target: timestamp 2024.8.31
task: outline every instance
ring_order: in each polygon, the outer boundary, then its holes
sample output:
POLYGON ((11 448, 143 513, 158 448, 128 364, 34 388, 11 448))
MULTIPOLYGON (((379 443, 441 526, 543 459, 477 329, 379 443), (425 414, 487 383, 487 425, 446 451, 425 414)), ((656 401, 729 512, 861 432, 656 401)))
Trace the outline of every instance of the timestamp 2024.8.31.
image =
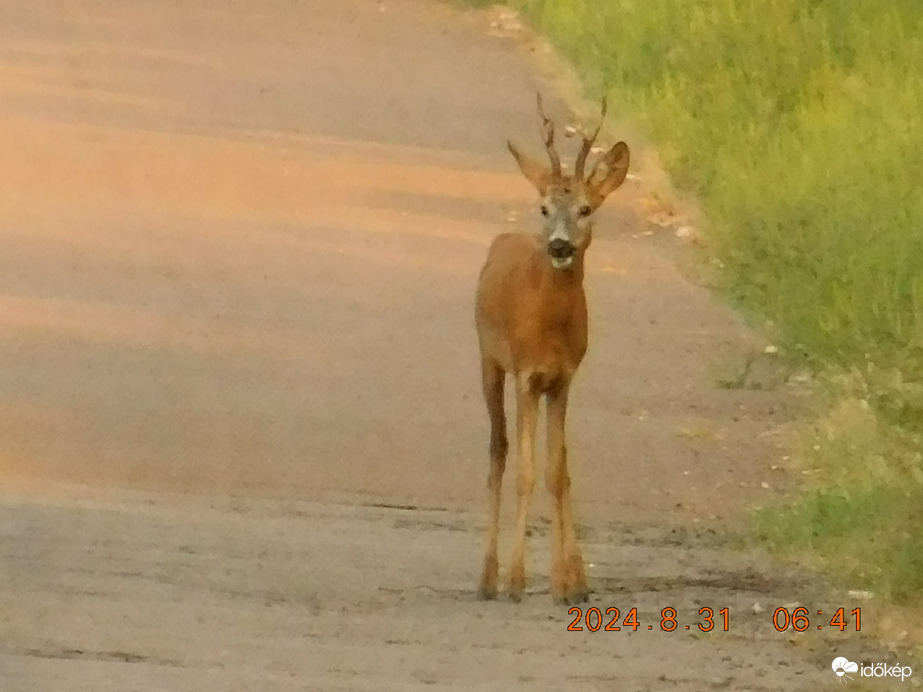
POLYGON ((649 630, 659 629, 666 632, 671 632, 676 630, 689 631, 696 629, 703 632, 708 632, 717 629, 728 632, 730 624, 730 615, 728 607, 717 610, 717 619, 713 608, 705 607, 699 609, 695 621, 688 624, 679 621, 676 608, 666 607, 661 610, 659 622, 649 624, 641 622, 638 617, 638 609, 634 607, 630 608, 623 618, 620 610, 615 607, 607 607, 604 611, 596 607, 587 608, 573 607, 567 612, 574 618, 567 627, 567 631, 581 631, 585 629, 594 632, 598 631, 649 630))

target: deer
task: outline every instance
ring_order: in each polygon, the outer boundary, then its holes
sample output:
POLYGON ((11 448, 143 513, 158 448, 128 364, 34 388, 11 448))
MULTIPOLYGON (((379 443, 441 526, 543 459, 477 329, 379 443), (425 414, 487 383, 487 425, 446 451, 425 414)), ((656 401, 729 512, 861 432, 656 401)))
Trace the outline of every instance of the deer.
POLYGON ((517 506, 509 580, 509 600, 519 604, 524 593, 527 519, 535 478, 535 438, 540 398, 545 396, 547 419, 547 462, 545 480, 552 502, 551 594, 555 603, 572 604, 588 600, 589 590, 583 557, 576 535, 567 460, 565 422, 570 384, 585 354, 588 341, 588 314, 584 286, 584 257, 592 238, 592 215, 625 180, 629 165, 629 148, 622 140, 603 153, 588 176, 584 175, 585 166, 606 115, 606 98, 602 102, 602 116, 594 132, 584 136, 571 176, 564 173, 554 141, 555 124, 545 113, 540 92, 536 97, 543 141, 551 166, 525 155, 509 140, 507 146, 523 175, 538 191, 543 222, 540 233, 502 233, 493 240, 478 278, 475 306, 475 321, 480 355, 483 391, 490 423, 487 542, 478 596, 483 601, 498 597, 498 539, 502 482, 508 449, 504 395, 506 375, 511 375, 515 386, 518 453, 517 506))

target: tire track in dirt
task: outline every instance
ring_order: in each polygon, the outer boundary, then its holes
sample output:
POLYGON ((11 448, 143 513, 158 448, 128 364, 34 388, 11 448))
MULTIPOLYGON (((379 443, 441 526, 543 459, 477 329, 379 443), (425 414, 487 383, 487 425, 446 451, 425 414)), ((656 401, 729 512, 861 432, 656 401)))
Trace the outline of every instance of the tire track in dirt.
MULTIPOLYGON (((474 571, 468 563, 481 544, 480 526, 469 514, 337 505, 92 491, 83 497, 6 499, 0 506, 0 545, 6 567, 0 593, 5 635, 0 657, 6 689, 135 689, 418 689, 434 685, 444 689, 724 689, 823 689, 826 649, 810 655, 790 648, 752 603, 781 604, 795 595, 821 607, 829 604, 803 576, 770 572, 758 554, 730 552, 706 530, 671 537, 669 531, 617 528, 593 531, 586 542, 595 593, 587 607, 637 609, 638 631, 591 631, 566 632, 574 616, 551 604, 545 572, 539 569, 522 605, 501 602, 485 605, 475 600, 474 571), (728 633, 716 614, 717 631, 697 632, 702 607, 730 609, 728 633), (677 631, 660 631, 661 608, 676 608, 677 631)), ((549 558, 541 530, 534 531, 535 561, 541 565, 549 558)), ((814 640, 829 646, 856 642, 848 634, 814 640)))

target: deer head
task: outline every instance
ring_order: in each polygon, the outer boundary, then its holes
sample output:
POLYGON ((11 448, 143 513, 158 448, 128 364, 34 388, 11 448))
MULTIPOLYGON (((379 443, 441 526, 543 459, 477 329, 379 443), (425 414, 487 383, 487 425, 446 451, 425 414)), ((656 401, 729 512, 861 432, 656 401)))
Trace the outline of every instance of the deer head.
POLYGON ((541 94, 537 95, 537 105, 541 121, 543 141, 550 160, 550 168, 519 151, 513 143, 508 141, 508 146, 524 175, 536 188, 541 196, 540 210, 543 217, 543 240, 552 265, 556 269, 570 268, 576 254, 585 250, 591 239, 592 224, 591 217, 608 195, 623 183, 629 168, 629 148, 624 142, 619 142, 601 156, 587 178, 584 172, 586 162, 606 114, 606 99, 602 100, 602 112, 599 125, 589 136, 584 135, 582 145, 575 162, 573 175, 566 175, 562 172, 560 158, 554 146, 554 123, 544 112, 541 94))

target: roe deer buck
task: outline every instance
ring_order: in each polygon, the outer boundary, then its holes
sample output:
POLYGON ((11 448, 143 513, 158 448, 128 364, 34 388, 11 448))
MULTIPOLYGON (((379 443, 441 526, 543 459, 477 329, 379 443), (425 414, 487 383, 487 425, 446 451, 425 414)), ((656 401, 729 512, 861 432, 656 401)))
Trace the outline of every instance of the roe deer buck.
POLYGON ((522 154, 510 141, 508 145, 522 172, 541 194, 542 233, 533 235, 511 233, 499 235, 492 244, 479 278, 476 301, 476 322, 480 351, 484 393, 491 425, 487 546, 479 592, 480 599, 496 598, 498 574, 497 546, 501 485, 508 447, 504 406, 504 383, 507 372, 515 379, 519 452, 517 495, 518 503, 510 577, 510 599, 520 602, 525 584, 524 560, 527 514, 534 483, 534 441, 540 395, 545 394, 547 405, 547 453, 546 484, 553 500, 553 529, 551 592, 555 602, 585 602, 589 593, 582 556, 575 532, 566 459, 565 418, 569 386, 587 348, 587 307, 583 286, 585 253, 591 241, 591 215, 625 179, 629 164, 629 149, 623 141, 616 144, 602 156, 587 179, 583 178, 586 161, 606 113, 606 103, 603 99, 600 125, 582 144, 571 176, 562 173, 560 158, 554 146, 554 122, 545 115, 540 93, 537 101, 550 168, 522 154))

